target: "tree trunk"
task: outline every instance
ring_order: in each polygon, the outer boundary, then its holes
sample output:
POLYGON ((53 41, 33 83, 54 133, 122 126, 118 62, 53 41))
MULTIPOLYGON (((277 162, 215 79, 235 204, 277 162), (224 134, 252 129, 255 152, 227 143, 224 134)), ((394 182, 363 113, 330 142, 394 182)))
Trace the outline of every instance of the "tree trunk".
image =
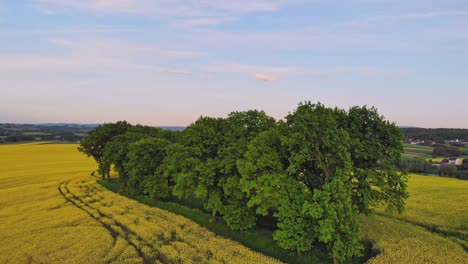
POLYGON ((110 172, 107 172, 107 178, 108 182, 111 182, 110 172))
POLYGON ((213 214, 212 215, 211 222, 214 223, 218 222, 217 221, 217 214, 215 213, 213 214))
POLYGON ((302 256, 302 252, 298 250, 297 252, 297 256, 302 256))
POLYGON ((333 263, 335 264, 339 264, 339 261, 337 257, 333 257, 333 263))

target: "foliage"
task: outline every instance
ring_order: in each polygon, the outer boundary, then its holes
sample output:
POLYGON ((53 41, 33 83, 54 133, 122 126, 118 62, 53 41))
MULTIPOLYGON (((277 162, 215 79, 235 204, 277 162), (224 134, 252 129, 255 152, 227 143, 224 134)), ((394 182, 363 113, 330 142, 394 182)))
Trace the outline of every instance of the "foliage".
POLYGON ((161 172, 160 167, 166 156, 166 150, 170 143, 168 140, 159 138, 144 138, 130 145, 127 156, 129 160, 125 163, 125 167, 128 172, 128 181, 126 190, 132 194, 137 194, 145 191, 150 194, 153 199, 157 200, 161 198, 165 198, 169 196, 171 187, 170 178, 167 177, 161 172))
POLYGON ((394 170, 403 150, 401 133, 397 127, 378 114, 376 108, 354 107, 347 111, 327 107, 319 103, 304 102, 299 104, 295 111, 287 116, 285 121, 277 122, 262 111, 231 112, 227 118, 201 117, 182 132, 177 134, 143 126, 135 126, 118 124, 107 124, 92 131, 81 149, 86 150, 98 150, 95 158, 100 165, 100 170, 108 172, 112 164, 121 177, 122 189, 132 195, 149 194, 154 200, 167 199, 174 195, 182 199, 193 197, 202 198, 205 209, 211 212, 214 223, 220 215, 231 229, 244 231, 257 226, 258 215, 274 217, 277 227, 273 237, 281 247, 301 253, 309 250, 319 243, 323 244, 335 260, 345 261, 361 254, 363 248, 359 240, 359 225, 357 219, 358 213, 368 213, 376 206, 385 204, 388 212, 402 213, 407 196, 405 175, 394 170))
POLYGON ((402 158, 398 164, 397 167, 399 170, 413 173, 432 174, 436 174, 437 172, 437 168, 430 162, 422 159, 414 158, 402 158))
POLYGON ((245 230, 253 228, 256 223, 256 218, 254 210, 250 209, 247 205, 248 200, 240 185, 241 176, 236 163, 243 158, 250 142, 260 133, 269 129, 275 125, 275 120, 267 115, 262 111, 251 110, 244 112, 231 112, 225 121, 225 132, 223 136, 223 143, 219 150, 218 154, 221 167, 221 172, 226 179, 220 182, 222 189, 222 212, 224 219, 230 227, 234 229, 245 230))
POLYGON ((98 171, 105 179, 106 175, 110 181, 110 167, 111 163, 104 156, 106 144, 110 142, 115 136, 126 133, 131 125, 124 121, 120 121, 116 123, 110 123, 99 126, 93 130, 89 132, 86 138, 80 142, 80 146, 78 148, 79 151, 94 159, 98 165, 98 171))
POLYGON ((216 217, 222 210, 222 187, 220 181, 226 180, 221 171, 221 166, 218 154, 220 146, 223 144, 223 134, 225 121, 220 118, 200 117, 197 121, 185 129, 178 142, 168 150, 168 158, 165 165, 173 174, 175 184, 173 194, 181 198, 191 196, 195 194, 204 198, 204 204, 206 209, 211 211, 213 216, 213 221, 216 221, 216 217))
POLYGON ((434 148, 433 152, 433 156, 452 157, 456 157, 460 156, 461 152, 460 151, 457 147, 441 145, 436 145, 434 148))
POLYGON ((145 134, 136 133, 132 132, 127 132, 127 133, 116 136, 109 142, 106 145, 104 149, 104 160, 112 164, 119 175, 122 190, 123 189, 127 189, 129 176, 126 170, 125 165, 128 161, 128 157, 127 155, 129 151, 130 145, 141 139, 149 137, 145 134))
POLYGON ((456 177, 457 175, 457 169, 456 165, 452 164, 443 164, 445 165, 440 165, 439 170, 439 175, 442 176, 456 177))
POLYGON ((386 203, 388 210, 392 210, 396 212, 402 212, 404 208, 404 201, 408 196, 406 190, 405 177, 395 171, 395 165, 399 162, 403 149, 402 141, 403 137, 396 125, 388 121, 382 116, 380 116, 375 108, 359 107, 356 106, 351 108, 347 113, 341 112, 342 125, 349 135, 351 140, 351 146, 350 155, 352 162, 352 168, 354 177, 353 204, 356 205, 360 212, 369 213, 371 208, 381 203, 386 203))

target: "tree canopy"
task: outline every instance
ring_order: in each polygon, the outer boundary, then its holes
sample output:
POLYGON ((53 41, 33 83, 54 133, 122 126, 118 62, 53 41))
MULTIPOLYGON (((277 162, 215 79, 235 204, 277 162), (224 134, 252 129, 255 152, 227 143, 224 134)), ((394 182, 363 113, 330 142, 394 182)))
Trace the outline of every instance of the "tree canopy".
POLYGON ((143 126, 133 126, 125 122, 103 125, 90 132, 87 138, 81 142, 80 150, 97 161, 101 173, 108 176, 111 166, 119 173, 121 188, 132 195, 150 195, 155 201, 177 197, 181 199, 201 199, 205 209, 211 212, 214 223, 220 216, 231 229, 246 230, 256 227, 260 215, 274 217, 277 224, 272 238, 283 248, 301 253, 309 250, 318 244, 323 244, 336 263, 361 254, 363 248, 361 244, 358 217, 360 213, 368 214, 377 206, 386 205, 388 212, 401 213, 404 208, 404 201, 408 196, 406 188, 406 174, 395 170, 403 151, 403 136, 398 128, 379 114, 375 108, 353 107, 348 110, 327 107, 319 103, 303 102, 283 120, 277 121, 262 111, 231 112, 226 118, 201 117, 180 133, 143 126))

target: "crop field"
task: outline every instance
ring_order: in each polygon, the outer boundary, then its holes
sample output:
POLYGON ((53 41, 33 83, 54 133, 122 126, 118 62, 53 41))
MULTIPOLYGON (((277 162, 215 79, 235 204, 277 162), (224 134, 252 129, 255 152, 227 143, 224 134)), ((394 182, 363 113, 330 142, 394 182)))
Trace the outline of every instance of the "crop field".
POLYGON ((419 145, 404 144, 404 156, 408 157, 419 158, 430 158, 432 157, 433 149, 432 147, 419 145))
POLYGON ((90 173, 95 167, 94 162, 76 151, 76 145, 30 144, 0 146, 0 263, 276 263, 277 261, 253 251, 235 242, 220 237, 185 218, 156 208, 149 207, 111 192, 98 185, 90 173))
MULTIPOLYGON (((188 219, 154 207, 147 206, 109 191, 96 182, 97 178, 89 175, 95 168, 94 162, 77 152, 74 144, 25 144, 21 145, 0 145, 0 263, 274 263, 278 261, 253 251, 235 242, 218 236, 188 219)), ((407 210, 403 215, 391 216, 381 211, 368 217, 361 217, 363 239, 371 241, 378 254, 369 263, 467 263, 468 257, 468 181, 436 177, 412 175, 409 182, 410 197, 407 201, 407 210)))
POLYGON ((379 210, 377 214, 369 217, 362 217, 362 228, 364 237, 375 243, 374 247, 381 253, 371 260, 372 263, 468 263, 468 181, 449 178, 415 175, 410 176, 409 185, 410 198, 406 202, 406 211, 401 215, 390 216, 379 210))

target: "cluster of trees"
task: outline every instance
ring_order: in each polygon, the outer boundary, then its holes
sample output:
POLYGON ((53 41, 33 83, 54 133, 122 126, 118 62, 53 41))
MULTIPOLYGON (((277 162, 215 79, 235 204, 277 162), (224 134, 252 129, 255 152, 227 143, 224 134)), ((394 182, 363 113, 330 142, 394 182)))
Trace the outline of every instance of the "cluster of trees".
POLYGON ((383 118, 374 108, 354 107, 346 111, 304 101, 282 121, 278 121, 261 111, 232 112, 227 118, 201 117, 182 132, 165 131, 161 129, 130 125, 125 122, 103 125, 92 131, 81 143, 79 150, 96 159, 101 174, 108 179, 111 166, 118 172, 122 189, 130 193, 151 195, 155 200, 171 197, 188 198, 198 197, 203 199, 204 207, 212 213, 212 222, 222 217, 229 227, 238 230, 247 230, 255 227, 260 216, 271 216, 277 219, 277 226, 272 238, 283 248, 300 253, 309 250, 318 243, 324 244, 336 263, 360 254, 363 248, 360 242, 358 214, 371 212, 376 205, 386 205, 388 212, 399 213, 404 209, 404 201, 408 196, 406 188, 406 175, 394 169, 403 151, 403 136, 397 127, 383 118))
POLYGON ((444 143, 445 141, 457 139, 461 140, 465 140, 465 142, 468 142, 468 129, 460 129, 440 128, 436 129, 414 128, 401 128, 401 130, 405 136, 409 140, 429 140, 434 141, 440 143, 444 143))
POLYGON ((439 144, 435 144, 434 147, 433 152, 433 156, 435 157, 439 156, 446 157, 457 157, 461 155, 461 152, 459 148, 454 146, 448 146, 439 144))
POLYGON ((405 171, 413 173, 432 174, 437 174, 438 170, 432 163, 420 158, 402 158, 398 164, 397 163, 397 168, 402 171, 405 171))
POLYGON ((439 175, 442 176, 455 177, 461 179, 468 180, 468 159, 465 158, 462 164, 457 166, 458 165, 451 164, 441 165, 439 168, 439 175))

